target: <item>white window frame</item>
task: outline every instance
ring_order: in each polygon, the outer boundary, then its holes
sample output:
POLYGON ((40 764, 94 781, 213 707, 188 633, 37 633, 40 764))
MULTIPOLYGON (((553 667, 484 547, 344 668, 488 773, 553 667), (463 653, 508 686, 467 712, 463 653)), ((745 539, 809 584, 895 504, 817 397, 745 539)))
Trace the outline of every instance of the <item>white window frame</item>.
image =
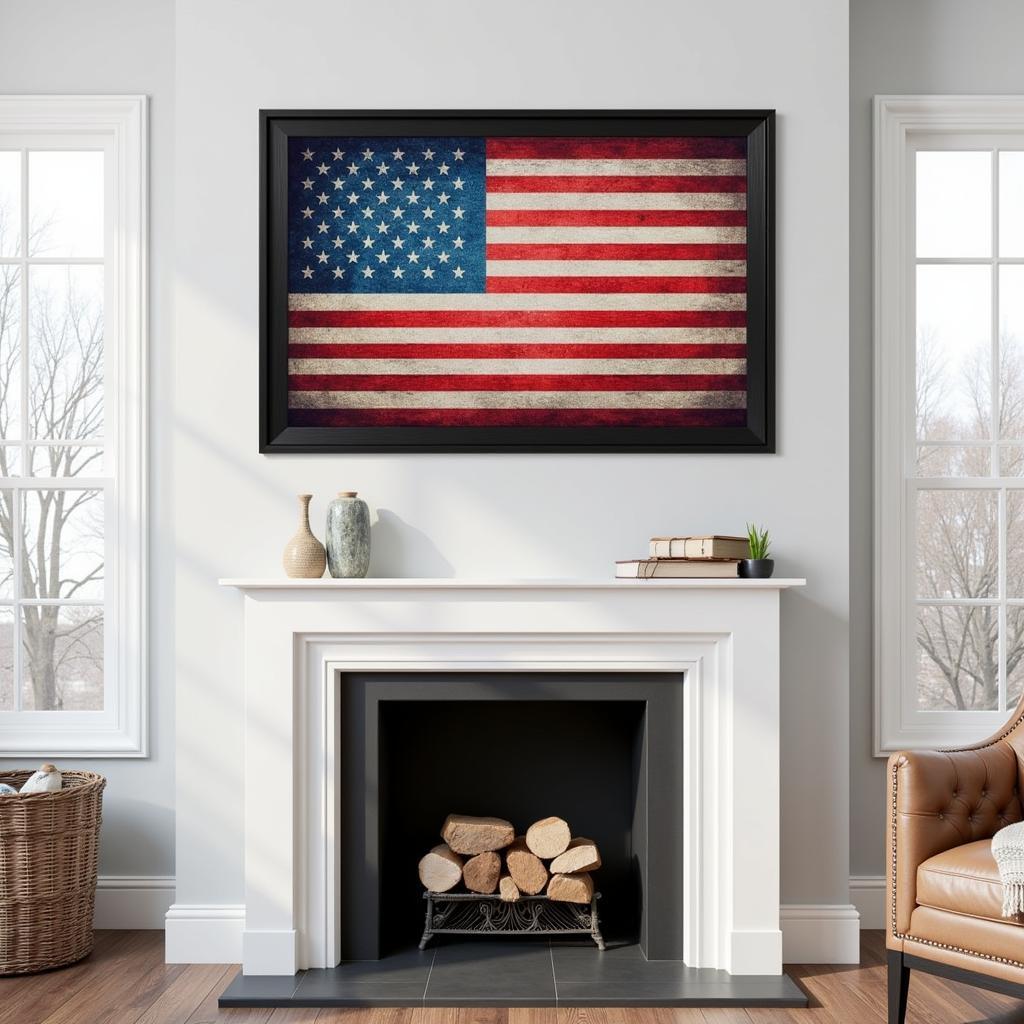
MULTIPOLYGON (((1024 478, 930 481, 924 486, 913 477, 916 458, 915 371, 915 156, 918 149, 992 147, 1012 137, 1015 148, 1024 138, 1024 96, 876 96, 874 104, 874 382, 875 426, 874 465, 875 507, 874 532, 874 638, 875 754, 882 757, 893 750, 953 746, 976 741, 997 730, 1013 711, 921 711, 916 706, 915 574, 913 557, 915 496, 918 490, 946 486, 997 489, 1003 525, 1001 486, 1024 487, 1024 478)), ((1005 537, 1000 535, 1000 581, 1005 580, 1005 537)), ((997 234, 993 234, 993 260, 967 262, 997 263, 997 234)), ((993 327, 997 313, 998 287, 993 285, 993 327)), ((1005 644, 1005 631, 1000 628, 1000 644, 1005 644)))
MULTIPOLYGON (((146 434, 147 430, 147 99, 143 96, 0 96, 0 141, 30 146, 33 138, 52 148, 56 138, 68 148, 101 149, 105 152, 106 242, 104 255, 105 281, 106 407, 104 443, 107 451, 106 514, 107 528, 104 591, 104 711, 0 711, 0 755, 34 756, 143 757, 148 755, 147 554, 146 434)), ((82 486, 77 478, 69 478, 71 488, 82 486)))

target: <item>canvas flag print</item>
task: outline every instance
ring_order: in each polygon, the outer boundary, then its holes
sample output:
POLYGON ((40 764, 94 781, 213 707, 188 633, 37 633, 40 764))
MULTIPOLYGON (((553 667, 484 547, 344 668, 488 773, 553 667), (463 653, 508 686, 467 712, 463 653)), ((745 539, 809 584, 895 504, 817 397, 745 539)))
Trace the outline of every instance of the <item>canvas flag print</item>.
POLYGON ((622 135, 415 133, 389 134, 291 134, 284 140, 286 208, 281 215, 286 286, 286 365, 284 429, 317 438, 429 439, 431 445, 474 441, 514 447, 517 439, 557 448, 560 438, 613 446, 710 437, 740 437, 749 427, 751 358, 747 135, 622 135))

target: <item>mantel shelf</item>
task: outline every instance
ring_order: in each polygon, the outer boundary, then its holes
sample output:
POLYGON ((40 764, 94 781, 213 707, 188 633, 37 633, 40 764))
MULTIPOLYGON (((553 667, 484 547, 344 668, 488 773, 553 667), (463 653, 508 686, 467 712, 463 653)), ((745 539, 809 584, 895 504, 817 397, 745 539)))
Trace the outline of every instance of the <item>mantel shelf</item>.
POLYGON ((781 590, 804 586, 807 580, 799 578, 776 578, 760 580, 711 578, 691 579, 661 579, 657 580, 605 579, 596 580, 539 578, 529 579, 418 578, 308 579, 293 579, 284 577, 268 578, 225 578, 218 581, 221 586, 243 590, 305 590, 310 591, 387 590, 651 590, 733 589, 738 590, 781 590))

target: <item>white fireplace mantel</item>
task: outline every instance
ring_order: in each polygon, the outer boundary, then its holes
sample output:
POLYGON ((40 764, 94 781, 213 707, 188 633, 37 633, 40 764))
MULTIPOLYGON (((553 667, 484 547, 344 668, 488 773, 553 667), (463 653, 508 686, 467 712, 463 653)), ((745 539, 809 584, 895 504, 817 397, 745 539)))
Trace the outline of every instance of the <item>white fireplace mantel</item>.
POLYGON ((624 671, 681 672, 685 677, 684 834, 684 958, 692 966, 721 968, 736 974, 780 974, 783 953, 779 925, 779 592, 805 584, 802 579, 633 581, 412 579, 319 580, 229 579, 220 582, 245 594, 245 778, 256 782, 245 793, 245 919, 242 968, 246 974, 290 974, 302 968, 332 966, 338 962, 338 692, 347 671, 624 671))

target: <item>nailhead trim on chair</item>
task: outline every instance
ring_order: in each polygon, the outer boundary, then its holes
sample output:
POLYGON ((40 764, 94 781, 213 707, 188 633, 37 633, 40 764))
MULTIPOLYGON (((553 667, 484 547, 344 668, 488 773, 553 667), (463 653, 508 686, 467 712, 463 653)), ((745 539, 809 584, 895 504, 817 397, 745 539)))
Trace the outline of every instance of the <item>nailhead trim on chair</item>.
MULTIPOLYGON (((1010 959, 991 955, 964 948, 917 937, 907 933, 902 933, 898 931, 895 892, 897 873, 896 835, 897 822, 898 765, 894 765, 892 772, 891 860, 892 881, 891 908, 891 925, 893 938, 907 940, 1011 966, 1024 969, 1024 963, 1010 959)), ((990 743, 976 749, 984 749, 1002 740, 1019 724, 1024 720, 1022 715, 1008 730, 990 743)))

